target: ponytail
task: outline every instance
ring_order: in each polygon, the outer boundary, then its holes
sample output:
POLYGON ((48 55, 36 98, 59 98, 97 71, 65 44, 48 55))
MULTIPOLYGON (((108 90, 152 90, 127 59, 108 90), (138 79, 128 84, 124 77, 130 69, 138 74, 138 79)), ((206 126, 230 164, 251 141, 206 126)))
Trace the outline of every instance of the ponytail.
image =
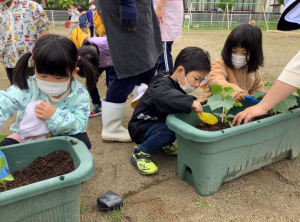
POLYGON ((27 79, 31 74, 32 76, 31 70, 32 69, 28 67, 28 63, 31 56, 32 56, 30 52, 26 52, 28 53, 23 54, 18 61, 15 68, 14 67, 13 76, 13 84, 14 84, 19 88, 22 90, 27 90, 29 89, 27 81, 27 79))
POLYGON ((77 65, 79 68, 80 69, 77 74, 81 77, 84 78, 86 78, 86 84, 88 91, 90 91, 94 88, 96 87, 97 81, 97 74, 96 76, 97 71, 97 67, 96 67, 86 59, 82 57, 81 57, 77 64, 77 65))
POLYGON ((80 58, 78 61, 77 65, 80 69, 77 74, 81 77, 86 79, 86 84, 88 91, 91 91, 94 87, 95 89, 98 79, 97 75, 99 63, 99 57, 96 51, 93 49, 87 46, 83 46, 78 49, 78 56, 79 54, 80 58))

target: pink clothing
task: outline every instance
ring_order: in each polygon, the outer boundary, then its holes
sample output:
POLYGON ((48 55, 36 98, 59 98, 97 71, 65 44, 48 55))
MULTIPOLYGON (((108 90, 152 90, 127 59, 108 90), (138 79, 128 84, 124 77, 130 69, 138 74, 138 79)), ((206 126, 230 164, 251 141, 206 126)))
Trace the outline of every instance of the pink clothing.
MULTIPOLYGON (((182 0, 167 0, 165 5, 163 9, 163 16, 162 20, 164 21, 160 24, 160 26, 162 41, 174 41, 177 39, 181 38, 182 34, 182 30, 183 18, 184 13, 183 4, 182 0)), ((159 0, 153 0, 155 10, 159 0)))

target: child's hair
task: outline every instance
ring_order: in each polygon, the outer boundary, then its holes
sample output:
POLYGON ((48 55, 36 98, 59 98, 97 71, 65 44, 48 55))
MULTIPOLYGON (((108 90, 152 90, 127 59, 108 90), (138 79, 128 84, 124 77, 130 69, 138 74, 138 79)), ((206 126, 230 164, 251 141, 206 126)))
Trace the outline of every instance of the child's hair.
POLYGON ((90 1, 89 6, 94 5, 95 5, 95 2, 91 2, 90 1))
POLYGON ((188 47, 181 50, 175 61, 174 68, 174 72, 179 66, 183 66, 185 70, 185 75, 192 71, 198 71, 205 72, 209 73, 211 71, 211 67, 210 58, 209 52, 205 51, 200 48, 196 47, 188 47))
MULTIPOLYGON (((95 76, 96 74, 97 76, 98 69, 100 62, 99 56, 97 52, 97 51, 88 46, 83 46, 79 48, 78 49, 78 55, 85 60, 90 62, 90 63, 94 65, 95 76)), ((86 82, 87 88, 90 89, 94 88, 97 82, 97 79, 95 79, 95 83, 93 84, 91 83, 93 82, 86 82), (91 84, 92 84, 92 85, 88 85, 91 84)), ((88 78, 88 77, 81 69, 78 71, 78 75, 84 78, 88 78)))
POLYGON ((82 3, 80 3, 79 2, 78 7, 83 9, 84 7, 82 3))
POLYGON ((78 12, 83 12, 85 10, 83 8, 79 7, 78 6, 78 10, 77 8, 78 12))
POLYGON ((78 4, 76 3, 74 3, 70 4, 76 8, 78 8, 78 4))
POLYGON ((247 24, 241 24, 232 30, 225 43, 221 54, 224 61, 227 66, 231 68, 234 68, 231 60, 232 56, 232 49, 238 47, 245 48, 247 52, 246 58, 248 67, 248 74, 257 70, 259 66, 263 66, 264 59, 263 55, 262 42, 262 34, 261 30, 257 27, 247 24), (250 53, 250 59, 248 55, 249 55, 250 53))
MULTIPOLYGON (((77 66, 81 70, 78 72, 78 76, 86 78, 87 89, 90 90, 96 85, 97 79, 96 73, 99 65, 99 59, 98 61, 91 59, 91 60, 84 56, 81 57, 81 53, 79 54, 76 47, 74 43, 66 37, 61 36, 52 34, 48 34, 40 38, 37 42, 33 50, 24 54, 18 61, 14 70, 13 79, 13 83, 22 90, 29 90, 27 80, 28 76, 33 74, 29 72, 28 66, 28 62, 32 55, 32 57, 36 73, 64 77, 69 78, 77 66)), ((98 58, 98 55, 94 56, 98 58)))

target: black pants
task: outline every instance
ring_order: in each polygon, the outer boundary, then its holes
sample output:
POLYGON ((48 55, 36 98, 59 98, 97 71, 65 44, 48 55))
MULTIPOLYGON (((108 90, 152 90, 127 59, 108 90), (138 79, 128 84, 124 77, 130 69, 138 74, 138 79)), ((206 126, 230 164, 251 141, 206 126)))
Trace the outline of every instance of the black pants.
MULTIPOLYGON (((67 136, 73 137, 85 143, 85 144, 89 150, 90 150, 92 146, 90 141, 88 137, 85 133, 81 133, 77 134, 73 135, 74 136, 69 135, 67 136)), ((8 138, 4 139, 4 140, 0 142, 0 147, 5 146, 12 145, 20 143, 19 142, 15 140, 10 138, 8 138)))
MULTIPOLYGON (((13 85, 13 72, 14 68, 6 68, 6 70, 7 76, 9 80, 11 85, 13 85)), ((32 76, 35 72, 35 71, 33 67, 28 69, 30 70, 30 73, 32 76)))
MULTIPOLYGON (((100 96, 98 91, 97 86, 92 89, 91 89, 89 93, 92 100, 93 105, 99 105, 101 108, 101 103, 100 96)), ((98 77, 97 83, 99 79, 99 78, 104 71, 106 72, 106 76, 107 76, 111 68, 112 67, 109 67, 105 68, 98 68, 97 78, 98 77)))
POLYGON ((91 26, 89 27, 90 31, 90 37, 93 37, 94 35, 94 26, 91 26))

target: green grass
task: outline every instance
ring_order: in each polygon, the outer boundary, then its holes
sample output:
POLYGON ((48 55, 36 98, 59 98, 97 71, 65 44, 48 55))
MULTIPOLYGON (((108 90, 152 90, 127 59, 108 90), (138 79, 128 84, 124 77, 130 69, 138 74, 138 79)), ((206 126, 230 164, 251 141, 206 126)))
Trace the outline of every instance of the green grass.
POLYGON ((108 221, 113 222, 119 222, 123 219, 125 218, 125 214, 123 210, 123 207, 121 207, 120 210, 116 209, 115 209, 111 211, 109 211, 110 220, 108 221))
POLYGON ((84 200, 80 199, 80 214, 81 214, 85 211, 86 207, 86 199, 82 199, 84 200))
POLYGON ((211 207, 212 205, 208 203, 208 202, 205 198, 205 197, 198 196, 196 199, 196 203, 198 206, 200 208, 204 206, 211 207))

